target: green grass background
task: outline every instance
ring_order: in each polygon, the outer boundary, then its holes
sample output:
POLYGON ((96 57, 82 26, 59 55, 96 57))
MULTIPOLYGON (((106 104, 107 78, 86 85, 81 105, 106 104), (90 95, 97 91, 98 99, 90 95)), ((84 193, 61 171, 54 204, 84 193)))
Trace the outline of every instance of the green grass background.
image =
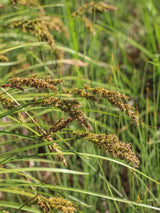
MULTIPOLYGON (((64 80, 64 88, 83 87, 84 84, 89 84, 93 87, 100 86, 121 92, 131 97, 130 103, 136 108, 139 116, 140 126, 136 127, 124 114, 113 107, 106 101, 96 104, 84 100, 80 100, 83 106, 83 110, 88 117, 96 133, 117 134, 120 139, 127 143, 131 143, 132 148, 142 162, 136 170, 125 162, 112 157, 86 141, 76 140, 64 131, 57 133, 57 142, 63 149, 69 168, 65 168, 55 155, 53 160, 47 148, 48 142, 42 144, 38 142, 38 132, 32 120, 28 118, 24 124, 15 117, 13 111, 5 109, 0 105, 0 186, 0 210, 7 210, 11 212, 30 212, 41 212, 36 205, 29 206, 29 200, 37 193, 49 196, 62 196, 78 205, 78 212, 97 212, 147 213, 160 211, 160 114, 159 110, 160 102, 160 23, 159 2, 155 0, 126 0, 120 1, 114 0, 106 1, 110 4, 115 6, 118 10, 106 12, 102 14, 93 14, 89 17, 92 19, 95 36, 88 32, 81 18, 77 17, 71 17, 71 13, 80 6, 89 1, 69 1, 65 0, 59 1, 44 0, 40 2, 47 16, 60 17, 68 31, 68 39, 62 33, 52 32, 55 41, 56 49, 64 51, 64 59, 78 59, 89 64, 88 66, 80 67, 63 63, 59 67, 57 59, 46 42, 39 41, 34 36, 15 29, 9 29, 7 24, 25 19, 32 19, 44 15, 40 13, 38 8, 33 6, 13 5, 11 1, 2 0, 0 12, 0 54, 6 54, 9 60, 7 63, 0 63, 0 84, 7 83, 11 77, 25 77, 31 74, 39 74, 42 78, 48 74, 53 78, 60 78, 64 80), (39 153, 39 146, 46 146, 45 153, 39 153)), ((31 114, 32 118, 38 117, 41 126, 45 129, 49 128, 53 122, 61 116, 60 112, 52 108, 23 106, 34 97, 39 97, 48 93, 38 93, 27 87, 24 94, 14 89, 0 89, 1 94, 9 95, 21 105, 19 111, 26 111, 31 114)), ((79 128, 75 122, 68 128, 73 129, 79 128)))

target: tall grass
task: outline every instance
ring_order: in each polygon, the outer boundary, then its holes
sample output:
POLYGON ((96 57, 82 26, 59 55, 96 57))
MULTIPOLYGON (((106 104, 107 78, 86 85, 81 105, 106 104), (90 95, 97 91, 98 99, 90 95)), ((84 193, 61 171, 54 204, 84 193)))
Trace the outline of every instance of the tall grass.
MULTIPOLYGON (((113 0, 109 2, 110 8, 103 11, 105 7, 96 8, 98 1, 91 2, 87 1, 52 1, 48 0, 40 1, 8 1, 0 2, 0 98, 1 102, 0 107, 0 160, 1 164, 0 175, 0 212, 75 212, 75 208, 79 212, 143 212, 147 213, 160 211, 160 124, 159 120, 160 114, 159 110, 160 100, 160 65, 159 61, 160 33, 159 5, 157 1, 145 0, 133 1, 120 1, 113 0), (104 139, 104 135, 118 135, 118 142, 130 143, 132 149, 140 161, 138 168, 124 159, 116 158, 112 152, 108 153, 98 149, 104 139), (127 101, 127 105, 135 107, 138 115, 139 126, 135 125, 131 116, 127 116, 127 111, 123 112, 117 103, 104 98, 100 99, 102 92, 96 93, 99 102, 93 101, 86 97, 85 91, 92 95, 93 88, 103 88, 107 91, 115 91, 119 94, 124 94, 130 97, 127 101), (59 123, 55 123, 62 117, 66 118, 67 113, 61 105, 44 104, 47 99, 52 96, 64 100, 73 100, 81 105, 80 109, 75 107, 74 110, 81 110, 81 115, 85 114, 83 122, 76 116, 74 121, 63 127, 65 119, 59 123), (49 74, 51 78, 63 80, 63 84, 57 86, 57 92, 54 91, 54 87, 44 86, 44 80, 49 74), (13 79, 31 79, 33 74, 41 83, 39 87, 29 83, 29 85, 22 83, 13 83, 13 79), (92 125, 94 135, 82 138, 78 136, 84 132, 86 121, 92 125), (57 127, 61 131, 54 131, 57 127), (89 6, 84 7, 88 2, 89 6)), ((69 110, 69 115, 73 116, 69 110)))

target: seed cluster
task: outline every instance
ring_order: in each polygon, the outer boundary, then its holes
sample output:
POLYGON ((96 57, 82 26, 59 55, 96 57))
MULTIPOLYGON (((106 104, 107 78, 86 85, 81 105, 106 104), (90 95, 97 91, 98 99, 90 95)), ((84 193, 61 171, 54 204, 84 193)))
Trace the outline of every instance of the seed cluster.
POLYGON ((12 78, 9 82, 9 84, 5 84, 0 86, 2 87, 6 87, 17 88, 23 90, 23 86, 32 87, 38 89, 50 89, 54 91, 58 88, 55 86, 59 84, 64 81, 60 79, 51 79, 50 76, 48 76, 44 79, 41 79, 37 78, 37 75, 33 75, 29 78, 12 78))
POLYGON ((2 55, 0 55, 0 62, 7 62, 8 60, 8 58, 6 56, 2 55))
POLYGON ((109 5, 101 1, 101 2, 96 3, 92 1, 91 2, 84 4, 80 7, 79 7, 77 11, 75 11, 72 13, 72 17, 79 16, 77 17, 81 18, 84 23, 85 28, 92 34, 95 35, 95 31, 94 30, 92 21, 88 18, 88 14, 99 13, 101 13, 106 12, 110 10, 116 10, 117 8, 111 5, 109 5), (87 15, 84 15, 85 14, 87 15))
POLYGON ((133 107, 128 104, 127 104, 126 100, 127 102, 128 97, 123 94, 119 93, 119 92, 106 89, 99 87, 95 87, 97 88, 90 88, 89 91, 96 95, 98 95, 100 97, 105 98, 113 105, 119 108, 120 110, 125 112, 133 121, 138 127, 139 125, 137 120, 137 116, 135 111, 133 107))
POLYGON ((66 93, 78 95, 80 97, 84 97, 89 100, 96 101, 97 101, 97 99, 94 95, 89 92, 88 91, 87 93, 85 89, 75 88, 73 89, 66 89, 65 91, 66 93))
POLYGON ((9 98, 4 97, 1 93, 0 95, 0 101, 4 107, 10 108, 15 106, 15 104, 13 100, 9 98))
MULTIPOLYGON (((34 88, 39 89, 50 89, 54 91, 54 95, 47 97, 43 97, 39 99, 34 98, 30 105, 52 106, 58 109, 67 114, 67 118, 62 118, 58 121, 50 128, 46 131, 41 128, 40 125, 37 125, 41 134, 40 139, 44 138, 49 141, 53 141, 53 144, 49 146, 50 151, 55 151, 58 153, 58 157, 62 160, 65 166, 67 166, 66 160, 62 154, 60 147, 56 144, 51 136, 52 133, 55 133, 67 127, 71 122, 76 121, 87 131, 93 131, 92 127, 84 112, 80 110, 81 104, 75 99, 66 99, 62 96, 61 98, 57 97, 56 86, 63 81, 60 79, 51 79, 49 75, 43 79, 39 78, 36 74, 28 78, 12 78, 8 84, 4 84, 0 86, 4 88, 6 87, 17 88, 23 90, 25 86, 34 88)), ((127 104, 128 97, 118 92, 106 89, 101 87, 97 87, 93 88, 86 84, 83 89, 76 88, 63 90, 63 93, 68 94, 71 96, 78 96, 94 102, 101 98, 102 99, 106 98, 111 104, 117 107, 122 111, 124 111, 138 126, 137 117, 135 113, 134 108, 127 104)), ((78 133, 76 132, 77 137, 87 139, 95 144, 101 148, 105 148, 106 151, 111 153, 112 155, 131 162, 136 166, 139 164, 139 161, 130 147, 130 144, 125 144, 121 141, 120 141, 116 135, 95 134, 90 132, 78 133)), ((11 100, 6 98, 2 95, 0 95, 0 100, 4 106, 8 107, 14 107, 18 105, 11 100)))
POLYGON ((13 23, 9 26, 12 28, 19 28, 23 30, 23 32, 25 32, 26 34, 26 32, 30 33, 34 35, 39 39, 39 37, 42 41, 44 40, 48 42, 51 47, 52 50, 54 50, 55 44, 54 40, 52 36, 49 32, 49 30, 44 20, 40 19, 41 18, 37 18, 33 20, 26 20, 18 22, 13 23))
POLYGON ((117 8, 111 5, 109 5, 101 1, 102 2, 95 3, 92 1, 88 3, 87 3, 80 7, 77 11, 72 13, 73 18, 75 16, 79 16, 83 14, 85 12, 89 13, 98 12, 105 12, 111 10, 116 10, 117 8))
POLYGON ((121 141, 119 141, 118 137, 115 135, 97 134, 92 133, 88 132, 78 133, 80 132, 74 132, 74 133, 78 138, 82 138, 86 139, 90 141, 94 144, 98 146, 98 147, 102 149, 102 148, 106 150, 105 151, 110 153, 114 156, 118 157, 118 158, 126 160, 127 162, 131 162, 136 168, 140 163, 139 159, 135 156, 134 152, 131 150, 130 145, 131 144, 126 144, 121 141))
POLYGON ((120 110, 125 112, 133 121, 137 126, 139 126, 137 116, 134 108, 128 104, 127 105, 127 101, 129 97, 125 96, 125 95, 120 93, 116 91, 110 90, 100 87, 91 88, 90 86, 86 85, 85 84, 84 89, 74 88, 75 89, 66 90, 66 93, 72 93, 77 95, 81 97, 85 97, 85 98, 90 100, 93 101, 97 101, 97 98, 105 98, 113 105, 119 108, 120 110))
POLYGON ((80 125, 85 128, 92 130, 92 127, 89 122, 85 115, 82 111, 78 109, 76 109, 80 107, 79 101, 78 103, 76 100, 61 100, 60 98, 54 97, 48 97, 44 99, 42 105, 45 106, 53 106, 59 109, 64 112, 68 113, 69 115, 73 120, 77 120, 80 125))
POLYGON ((68 213, 72 213, 76 212, 76 204, 75 206, 72 202, 65 199, 61 197, 59 197, 45 198, 44 196, 40 195, 37 199, 37 203, 42 211, 45 213, 52 212, 56 210, 63 211, 61 212, 68 213))
POLYGON ((68 124, 72 122, 74 119, 72 117, 68 117, 68 118, 64 120, 63 118, 62 118, 54 124, 54 126, 49 129, 49 134, 48 132, 49 136, 51 133, 59 131, 64 128, 68 126, 68 124))

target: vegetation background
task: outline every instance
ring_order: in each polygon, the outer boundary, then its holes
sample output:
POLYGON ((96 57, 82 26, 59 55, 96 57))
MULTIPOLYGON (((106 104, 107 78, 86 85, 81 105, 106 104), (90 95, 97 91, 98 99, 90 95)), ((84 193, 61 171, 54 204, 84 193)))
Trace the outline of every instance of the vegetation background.
MULTIPOLYGON (((56 142, 61 147, 68 166, 67 168, 60 159, 58 161, 57 152, 51 152, 48 148, 48 142, 38 142, 39 131, 34 120, 38 119, 39 125, 46 130, 52 127, 55 122, 63 115, 59 110, 52 107, 33 106, 31 102, 34 98, 47 97, 51 92, 26 87, 24 91, 18 89, 1 87, 0 92, 1 97, 0 112, 0 212, 45 212, 43 207, 36 203, 37 196, 51 197, 55 196, 67 199, 77 206, 77 212, 103 212, 110 213, 114 212, 147 213, 160 211, 160 113, 159 109, 160 103, 160 64, 159 60, 160 54, 160 5, 158 0, 125 0, 121 1, 113 0, 104 2, 114 7, 103 12, 97 12, 87 13, 83 7, 82 14, 73 16, 73 12, 90 1, 76 0, 69 1, 65 0, 54 1, 48 0, 38 1, 13 0, 0 0, 0 54, 4 57, 0 64, 0 85, 8 84, 9 80, 14 77, 29 77, 33 74, 37 74, 42 79, 49 75, 53 78, 64 80, 59 97, 69 97, 62 93, 64 88, 83 88, 84 83, 93 87, 97 86, 120 92, 130 97, 129 104, 136 108, 140 123, 138 127, 122 112, 118 108, 114 107, 106 100, 97 103, 78 97, 77 100, 81 102, 83 111, 91 123, 95 133, 100 134, 115 134, 125 143, 130 143, 132 148, 140 160, 139 168, 135 168, 127 162, 114 157, 99 149, 90 142, 73 137, 68 132, 79 128, 76 122, 72 123, 66 128, 56 133, 56 142), (33 29, 24 29, 10 28, 13 23, 28 20, 35 20, 36 17, 49 23, 48 27, 51 37, 40 36, 33 33, 33 29), (4 106, 2 95, 10 99, 20 107, 15 110, 4 106)), ((52 209, 47 212, 58 212, 58 210, 52 209)), ((94 5, 99 1, 94 0, 94 5)), ((40 201, 44 202, 42 197, 40 201)))

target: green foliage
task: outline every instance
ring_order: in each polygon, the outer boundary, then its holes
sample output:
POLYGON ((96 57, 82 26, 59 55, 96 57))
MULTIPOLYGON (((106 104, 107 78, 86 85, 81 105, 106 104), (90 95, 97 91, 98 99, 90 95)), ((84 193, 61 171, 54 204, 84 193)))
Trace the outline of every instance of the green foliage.
POLYGON ((160 172, 159 117, 160 94, 159 59, 160 38, 158 9, 159 5, 152 1, 112 1, 113 5, 97 1, 49 1, 12 0, 0 3, 0 116, 0 160, 1 164, 0 175, 0 212, 106 212, 155 212, 160 211, 160 189, 159 176, 160 172))

